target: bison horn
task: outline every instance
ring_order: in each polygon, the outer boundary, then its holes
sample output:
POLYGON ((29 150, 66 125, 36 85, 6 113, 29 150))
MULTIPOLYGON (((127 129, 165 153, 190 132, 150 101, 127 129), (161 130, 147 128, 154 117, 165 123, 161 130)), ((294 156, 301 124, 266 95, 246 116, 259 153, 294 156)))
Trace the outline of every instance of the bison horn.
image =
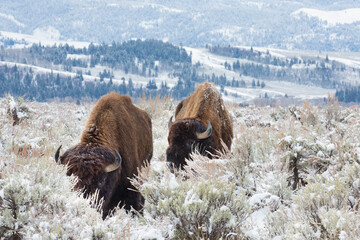
POLYGON ((168 128, 170 128, 170 126, 173 121, 172 122, 173 116, 171 116, 168 123, 168 128))
POLYGON ((201 139, 205 139, 210 137, 212 133, 212 126, 209 120, 207 120, 208 126, 207 130, 201 133, 196 132, 198 133, 196 133, 197 138, 201 140, 201 139))
POLYGON ((60 152, 60 148, 61 150, 62 145, 60 145, 55 154, 55 159, 56 163, 58 163, 60 152))
POLYGON ((115 171, 116 170, 120 167, 122 162, 122 158, 120 154, 119 154, 117 150, 114 150, 116 156, 118 161, 115 162, 105 167, 104 171, 108 173, 111 172, 115 171))

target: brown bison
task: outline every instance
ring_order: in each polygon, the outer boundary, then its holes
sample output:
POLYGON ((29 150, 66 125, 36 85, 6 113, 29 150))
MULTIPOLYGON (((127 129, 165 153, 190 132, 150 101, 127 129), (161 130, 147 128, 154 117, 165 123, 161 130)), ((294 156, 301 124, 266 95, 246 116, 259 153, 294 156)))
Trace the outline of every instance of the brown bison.
POLYGON ((186 164, 185 159, 189 159, 189 154, 196 148, 204 155, 211 157, 224 149, 222 140, 230 150, 233 136, 233 129, 231 116, 225 107, 219 92, 213 84, 207 82, 199 85, 193 94, 179 103, 175 112, 175 122, 170 117, 169 126, 169 133, 168 138, 169 146, 166 151, 167 165, 173 172, 173 167, 182 168, 186 164))
POLYGON ((119 204, 128 210, 132 207, 139 212, 142 208, 144 200, 140 193, 134 190, 128 178, 132 177, 137 173, 137 169, 144 165, 146 161, 150 161, 153 152, 152 131, 151 120, 146 112, 134 106, 129 96, 122 96, 116 93, 112 92, 100 98, 91 113, 85 129, 82 134, 80 143, 69 149, 61 156, 59 157, 61 145, 55 155, 55 161, 68 166, 67 173, 69 176, 73 174, 78 177, 78 181, 75 186, 75 190, 80 189, 84 191, 84 197, 92 194, 99 189, 98 199, 104 198, 102 208, 104 218, 108 215, 110 211, 119 204))

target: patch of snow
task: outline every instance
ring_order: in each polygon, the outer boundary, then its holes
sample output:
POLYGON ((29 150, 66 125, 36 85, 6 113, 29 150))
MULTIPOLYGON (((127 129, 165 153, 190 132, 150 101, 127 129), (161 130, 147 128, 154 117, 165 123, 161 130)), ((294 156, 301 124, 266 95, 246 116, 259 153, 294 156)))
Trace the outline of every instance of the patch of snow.
POLYGON ((55 28, 51 26, 47 26, 49 27, 40 28, 36 28, 33 32, 33 34, 36 38, 48 40, 59 40, 61 35, 59 31, 55 28))
POLYGON ((171 190, 172 188, 172 190, 177 188, 179 187, 179 183, 177 181, 175 176, 173 175, 171 175, 170 177, 169 186, 171 190))
POLYGON ((182 13, 186 11, 179 9, 175 8, 171 8, 160 4, 151 3, 147 3, 143 2, 145 3, 131 4, 131 7, 137 9, 141 8, 150 7, 156 9, 157 9, 161 12, 178 13, 182 13))
POLYGON ((80 60, 90 61, 91 56, 90 55, 76 54, 67 54, 67 59, 71 59, 80 60))
POLYGON ((12 39, 17 40, 22 42, 25 41, 25 44, 15 45, 16 48, 30 47, 33 44, 39 44, 39 42, 43 45, 48 46, 52 46, 55 44, 60 45, 60 44, 64 45, 67 44, 76 48, 81 48, 88 47, 90 43, 91 42, 83 42, 68 40, 67 41, 63 40, 58 40, 61 38, 60 37, 57 32, 59 31, 54 28, 49 27, 51 28, 38 28, 38 29, 34 31, 34 35, 32 35, 17 33, 12 32, 0 31, 0 36, 3 37, 12 39), (42 35, 46 33, 49 30, 52 35, 51 37, 42 38, 42 35))
POLYGON ((228 207, 224 205, 220 207, 220 211, 228 211, 229 209, 229 207, 228 207))
POLYGON ((321 151, 320 150, 317 154, 317 157, 323 158, 324 156, 325 158, 325 154, 321 151))
POLYGON ((144 231, 141 235, 141 239, 146 240, 154 240, 152 239, 160 240, 165 239, 162 236, 161 232, 157 229, 153 228, 151 229, 146 231, 146 232, 144 231))
POLYGON ((283 138, 282 141, 284 141, 289 144, 290 144, 294 141, 293 140, 292 136, 287 136, 283 138))
POLYGON ((179 9, 166 7, 166 6, 158 4, 149 4, 154 8, 158 8, 160 11, 161 12, 179 13, 182 13, 186 11, 184 11, 179 9))
POLYGON ((347 233, 345 231, 341 231, 339 235, 339 239, 341 240, 345 240, 349 239, 347 233))
POLYGON ((308 8, 301 8, 291 14, 291 15, 296 16, 300 16, 298 15, 304 14, 310 17, 315 17, 325 22, 330 26, 334 26, 338 24, 349 24, 360 21, 360 8, 356 8, 346 9, 338 11, 330 11, 320 10, 308 8))
POLYGON ((254 195, 249 199, 249 203, 251 207, 255 207, 255 205, 260 206, 264 204, 266 199, 269 199, 271 195, 270 193, 259 193, 254 195))
POLYGON ((16 105, 17 105, 13 97, 10 98, 9 107, 10 111, 14 111, 12 110, 16 109, 16 105))
POLYGON ((295 146, 294 148, 295 152, 299 153, 300 152, 304 149, 303 148, 302 146, 295 146))
POLYGON ((196 203, 201 203, 204 202, 200 199, 199 198, 196 194, 196 192, 195 194, 191 188, 187 193, 185 200, 183 204, 185 206, 186 206, 196 203))
POLYGON ((330 151, 335 151, 335 145, 331 143, 332 144, 328 144, 326 147, 327 151, 332 152, 330 151))
POLYGON ((352 184, 355 189, 360 189, 360 179, 356 179, 353 183, 354 184, 352 184))
POLYGON ((15 17, 9 14, 0 13, 0 18, 4 18, 9 20, 13 22, 18 26, 21 27, 25 27, 25 24, 24 24, 19 21, 15 19, 15 17))
POLYGON ((154 28, 163 23, 163 18, 159 18, 159 19, 148 21, 143 21, 139 23, 139 26, 147 30, 150 29, 154 28))
POLYGON ((251 239, 260 239, 259 235, 258 234, 262 231, 265 229, 265 224, 267 215, 270 213, 270 207, 266 206, 266 207, 260 209, 253 212, 250 216, 248 220, 247 220, 250 224, 253 223, 255 227, 253 229, 249 234, 251 234, 253 238, 251 239), (255 234, 256 232, 257 234, 255 234))

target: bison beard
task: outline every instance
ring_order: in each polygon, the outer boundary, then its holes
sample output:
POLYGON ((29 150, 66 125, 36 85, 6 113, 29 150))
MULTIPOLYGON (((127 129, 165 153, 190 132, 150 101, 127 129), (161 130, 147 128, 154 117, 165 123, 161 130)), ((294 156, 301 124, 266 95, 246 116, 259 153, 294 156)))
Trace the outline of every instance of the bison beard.
POLYGON ((146 161, 150 161, 153 151, 151 124, 151 120, 147 113, 133 105, 129 96, 121 96, 116 93, 109 93, 101 98, 95 106, 91 113, 84 131, 83 131, 80 143, 69 149, 60 157, 60 147, 55 155, 56 162, 67 165, 67 175, 76 175, 78 180, 73 190, 82 190, 85 198, 98 191, 98 200, 103 199, 102 210, 104 219, 116 205, 124 206, 127 211, 133 208, 138 211, 141 211, 145 200, 139 192, 134 191, 129 179, 133 177, 137 174, 138 169, 145 165, 146 161))
POLYGON ((225 107, 218 91, 212 83, 204 83, 199 85, 193 94, 179 103, 175 112, 175 120, 173 123, 171 118, 169 122, 169 133, 168 138, 169 146, 166 151, 167 165, 173 173, 174 167, 178 169, 183 168, 191 152, 197 149, 201 155, 205 155, 211 158, 219 152, 224 150, 224 145, 230 150, 233 135, 232 120, 229 113, 225 107))
MULTIPOLYGON (((116 150, 112 151, 100 145, 96 146, 92 144, 79 144, 64 153, 60 158, 55 157, 56 161, 67 166, 67 176, 73 175, 73 174, 77 176, 78 180, 74 187, 74 190, 82 190, 84 197, 88 197, 99 189, 99 196, 104 198, 103 206, 104 216, 108 214, 109 209, 114 208, 120 201, 120 199, 112 198, 113 195, 120 195, 125 189, 120 190, 108 186, 115 186, 111 183, 119 182, 119 178, 121 169, 122 158, 116 150), (116 190, 118 194, 114 194, 116 190)), ((56 154, 58 157, 61 145, 56 154)))

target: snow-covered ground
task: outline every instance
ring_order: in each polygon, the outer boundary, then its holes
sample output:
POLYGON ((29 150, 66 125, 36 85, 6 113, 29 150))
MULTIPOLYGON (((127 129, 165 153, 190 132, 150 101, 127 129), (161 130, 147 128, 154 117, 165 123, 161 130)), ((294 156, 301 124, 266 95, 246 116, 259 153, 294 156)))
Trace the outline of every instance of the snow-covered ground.
POLYGON ((165 152, 167 147, 168 121, 173 114, 177 103, 170 99, 137 100, 136 105, 148 112, 152 119, 154 152, 149 168, 143 171, 137 183, 146 200, 144 215, 138 217, 118 209, 112 217, 102 220, 100 213, 90 206, 90 201, 71 191, 74 179, 66 176, 65 168, 54 163, 54 153, 61 143, 64 150, 77 143, 94 103, 48 103, 28 102, 8 96, 0 99, 0 238, 10 238, 16 234, 28 239, 167 239, 182 238, 277 239, 360 239, 360 217, 358 213, 360 200, 360 113, 358 107, 342 108, 332 99, 322 109, 306 102, 301 106, 279 107, 241 107, 228 103, 226 105, 233 119, 234 137, 230 153, 221 154, 214 161, 195 153, 189 164, 190 168, 184 180, 170 173, 165 166, 165 152), (16 109, 17 119, 13 118, 16 109))

